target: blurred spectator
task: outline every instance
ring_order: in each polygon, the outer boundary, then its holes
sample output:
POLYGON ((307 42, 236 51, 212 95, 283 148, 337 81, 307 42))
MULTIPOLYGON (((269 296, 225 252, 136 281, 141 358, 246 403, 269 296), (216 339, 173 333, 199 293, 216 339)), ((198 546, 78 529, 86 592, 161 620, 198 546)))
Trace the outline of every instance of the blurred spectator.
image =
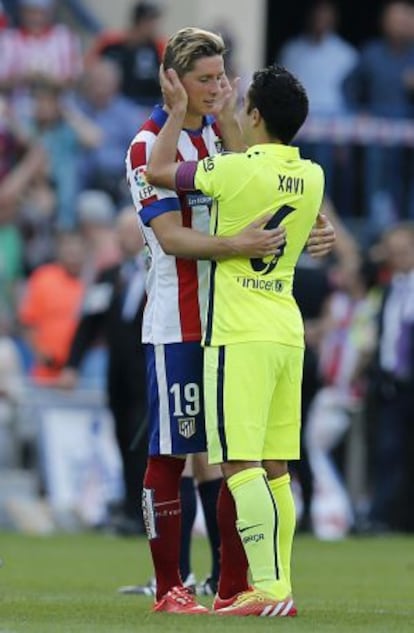
POLYGON ((300 309, 304 321, 306 346, 305 347, 302 388, 302 407, 301 416, 302 420, 301 439, 301 459, 291 464, 290 468, 297 478, 300 485, 301 502, 299 529, 303 531, 309 530, 311 526, 310 517, 311 500, 313 492, 313 479, 309 463, 307 448, 304 442, 304 433, 306 429, 309 407, 316 393, 321 386, 317 368, 318 358, 317 354, 320 334, 320 321, 324 305, 331 292, 328 270, 325 262, 312 258, 305 251, 300 258, 295 272, 293 294, 300 309))
POLYGON ((76 20, 79 26, 90 33, 95 34, 102 30, 102 25, 89 5, 90 3, 86 0, 60 0, 60 5, 64 5, 71 13, 76 20))
POLYGON ((61 233, 58 237, 56 262, 41 266, 31 274, 27 282, 19 313, 21 323, 24 327, 29 346, 34 356, 33 376, 35 380, 52 383, 59 374, 68 353, 77 324, 81 304, 84 292, 84 283, 81 278, 84 255, 84 242, 77 233, 61 233))
POLYGON ((0 217, 2 221, 10 221, 15 218, 19 201, 24 194, 26 188, 33 178, 43 171, 46 164, 46 155, 40 146, 33 142, 21 122, 17 120, 10 105, 10 102, 5 95, 0 95, 0 217))
POLYGON ((0 34, 0 57, 2 61, 0 68, 0 81, 3 86, 10 87, 26 86, 39 76, 46 77, 64 86, 68 85, 78 78, 82 70, 82 57, 80 40, 66 25, 54 23, 54 14, 55 4, 54 0, 19 0, 20 27, 7 29, 0 34))
MULTIPOLYGON (((336 32, 338 21, 338 12, 335 4, 328 0, 321 0, 312 5, 308 14, 305 32, 298 37, 286 43, 279 54, 279 62, 296 75, 305 87, 309 98, 310 114, 319 117, 333 117, 345 113, 346 109, 342 89, 343 80, 355 65, 358 57, 356 50, 336 32)), ((304 156, 311 158, 321 164, 325 173, 327 194, 332 195, 333 179, 334 147, 327 142, 303 146, 304 156)))
POLYGON ((334 539, 344 537, 350 530, 354 522, 353 508, 347 490, 342 471, 335 462, 333 453, 340 444, 351 423, 352 416, 361 410, 366 388, 366 373, 376 342, 376 318, 379 307, 379 292, 374 286, 376 279, 376 268, 369 262, 364 262, 357 258, 342 259, 332 272, 336 288, 328 301, 323 319, 318 367, 323 386, 317 393, 310 407, 306 430, 306 444, 314 482, 314 490, 311 513, 315 534, 320 538, 334 539))
POLYGON ((7 222, 2 222, 0 218, 0 321, 2 318, 13 319, 16 308, 17 284, 21 280, 23 272, 23 246, 21 237, 17 228, 13 223, 7 222))
POLYGON ((89 65, 83 77, 79 104, 81 109, 98 127, 103 135, 101 145, 84 153, 81 169, 83 188, 101 189, 110 194, 117 206, 121 205, 126 198, 129 202, 130 197, 125 187, 125 157, 128 146, 145 119, 145 111, 140 108, 119 93, 120 77, 119 70, 114 62, 109 60, 98 60, 89 65))
POLYGON ((24 243, 24 270, 26 275, 30 274, 40 265, 53 261, 55 254, 55 226, 56 196, 54 188, 47 176, 47 165, 46 167, 30 180, 30 195, 24 195, 19 206, 17 224, 24 243))
POLYGON ((16 430, 15 426, 17 410, 16 407, 22 395, 23 389, 23 370, 21 364, 19 351, 11 335, 11 321, 0 312, 0 468, 5 467, 16 467, 17 463, 17 453, 16 430))
POLYGON ((7 27, 8 25, 8 17, 6 13, 2 2, 0 2, 0 31, 7 27))
POLYGON ((7 173, 0 182, 0 218, 10 220, 16 215, 19 201, 27 191, 27 187, 32 183, 33 179, 44 173, 47 166, 45 152, 38 144, 30 147, 20 160, 7 173))
MULTIPOLYGON (((72 15, 76 20, 80 27, 91 33, 98 33, 103 27, 89 6, 86 6, 89 4, 88 0, 59 0, 57 8, 58 9, 64 8, 70 11, 72 15)), ((6 15, 8 24, 17 25, 19 24, 19 0, 3 0, 0 3, 3 7, 6 15)))
POLYGON ((159 6, 150 2, 139 2, 132 9, 129 25, 125 32, 119 33, 108 31, 99 36, 88 56, 91 61, 99 55, 112 60, 118 65, 121 72, 121 92, 140 106, 151 108, 161 100, 161 95, 158 75, 164 47, 164 41, 160 36, 160 21, 162 17, 162 11, 159 6))
POLYGON ((147 442, 145 422, 146 410, 146 384, 143 346, 140 342, 142 314, 145 301, 145 286, 146 268, 143 253, 143 241, 138 227, 135 210, 131 206, 121 211, 117 219, 117 234, 122 254, 122 263, 101 271, 99 277, 86 293, 82 316, 73 341, 67 363, 58 380, 58 387, 73 388, 78 380, 78 372, 83 356, 102 335, 108 344, 109 358, 107 381, 109 405, 114 417, 117 440, 123 461, 125 491, 125 501, 122 514, 115 521, 114 528, 121 533, 144 532, 142 517, 139 519, 139 502, 146 462, 147 442))
MULTIPOLYGON (((386 118, 410 118, 414 114, 412 97, 414 90, 413 82, 414 68, 414 8, 408 0, 393 0, 385 5, 381 18, 382 37, 369 43, 362 49, 359 63, 345 80, 344 92, 349 105, 353 110, 362 114, 386 118)), ((403 188, 403 150, 401 146, 387 146, 371 144, 364 149, 364 176, 363 180, 366 209, 374 231, 377 235, 398 217, 405 215, 403 188)), ((414 217, 414 195, 409 201, 410 212, 414 217)))
POLYGON ((72 229, 76 223, 75 201, 79 190, 79 163, 81 147, 90 148, 95 148, 100 145, 102 138, 99 128, 80 112, 64 104, 59 87, 54 83, 43 81, 35 84, 32 90, 33 98, 33 136, 45 149, 48 162, 48 177, 54 186, 56 194, 56 224, 59 229, 72 229))
POLYGON ((385 290, 379 321, 379 343, 374 379, 374 393, 376 404, 375 426, 373 430, 374 454, 373 498, 370 516, 371 528, 376 531, 399 530, 414 532, 414 427, 413 423, 414 399, 414 223, 396 224, 384 235, 384 243, 387 260, 392 273, 391 283, 385 290))
MULTIPOLYGON (((318 369, 320 343, 322 335, 322 324, 324 311, 334 288, 331 279, 331 262, 329 258, 319 259, 310 256, 305 250, 300 258, 296 269, 293 288, 293 294, 302 314, 304 321, 306 342, 304 360, 302 391, 301 459, 297 462, 292 462, 289 467, 298 480, 300 487, 300 516, 299 529, 306 531, 311 530, 311 504, 314 486, 313 477, 309 462, 308 449, 305 440, 309 409, 314 398, 323 383, 318 369)), ((320 212, 325 215, 335 227, 336 239, 333 251, 334 258, 340 261, 354 260, 358 255, 357 243, 339 218, 330 199, 324 198, 320 212)))
POLYGON ((237 39, 232 29, 232 27, 225 22, 219 22, 208 29, 214 32, 220 34, 225 44, 225 51, 223 56, 226 75, 231 82, 236 78, 238 78, 237 88, 238 96, 238 104, 241 108, 243 97, 247 92, 251 80, 251 76, 240 67, 238 62, 237 47, 237 39))
POLYGON ((17 140, 15 136, 12 124, 9 103, 5 96, 0 95, 0 183, 13 166, 17 156, 17 140))
POLYGON ((77 201, 77 217, 80 231, 84 238, 86 246, 86 251, 84 271, 84 279, 89 283, 95 281, 97 276, 105 269, 119 263, 121 255, 115 228, 115 207, 110 196, 103 191, 95 190, 85 190, 79 194, 77 201))

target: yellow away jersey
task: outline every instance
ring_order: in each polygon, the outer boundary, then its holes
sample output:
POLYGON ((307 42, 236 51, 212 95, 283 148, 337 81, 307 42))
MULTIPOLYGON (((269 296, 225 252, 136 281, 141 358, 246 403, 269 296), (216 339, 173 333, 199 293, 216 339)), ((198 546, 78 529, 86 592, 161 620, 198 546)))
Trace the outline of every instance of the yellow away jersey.
POLYGON ((211 233, 220 236, 231 236, 239 232, 250 223, 266 214, 273 214, 267 225, 269 229, 284 224, 287 233, 286 244, 280 256, 257 259, 234 258, 211 263, 209 303, 203 344, 216 346, 232 343, 255 341, 273 341, 292 346, 303 347, 304 343, 302 318, 292 294, 292 289, 295 266, 319 211, 323 195, 324 177, 320 166, 308 160, 301 159, 297 147, 274 144, 261 144, 251 147, 245 154, 229 154, 206 158, 198 164, 195 180, 196 187, 214 199, 210 229, 211 233))

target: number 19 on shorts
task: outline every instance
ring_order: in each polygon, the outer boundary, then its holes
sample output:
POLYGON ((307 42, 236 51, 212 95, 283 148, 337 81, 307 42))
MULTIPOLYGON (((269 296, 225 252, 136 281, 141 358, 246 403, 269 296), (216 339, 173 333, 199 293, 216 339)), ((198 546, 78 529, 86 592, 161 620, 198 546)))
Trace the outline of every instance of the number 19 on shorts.
POLYGON ((169 390, 172 396, 174 409, 172 414, 177 417, 188 416, 195 416, 199 414, 201 409, 200 398, 200 390, 199 385, 193 382, 190 382, 184 385, 178 383, 174 383, 169 390))

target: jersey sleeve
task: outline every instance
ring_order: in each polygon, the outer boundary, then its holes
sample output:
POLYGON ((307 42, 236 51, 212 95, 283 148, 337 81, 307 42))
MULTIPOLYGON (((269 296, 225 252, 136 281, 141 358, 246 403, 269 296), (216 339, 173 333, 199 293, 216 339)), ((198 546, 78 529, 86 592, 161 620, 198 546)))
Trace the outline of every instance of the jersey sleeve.
POLYGON ((197 169, 194 178, 195 188, 216 199, 220 199, 224 187, 228 164, 226 165, 226 160, 221 154, 213 157, 208 157, 198 163, 197 169))
POLYGON ((148 226, 153 219, 167 212, 180 210, 181 207, 179 199, 175 191, 152 186, 146 179, 147 165, 152 149, 156 139, 155 135, 148 132, 140 132, 135 138, 128 151, 126 162, 127 179, 134 205, 144 225, 148 226))

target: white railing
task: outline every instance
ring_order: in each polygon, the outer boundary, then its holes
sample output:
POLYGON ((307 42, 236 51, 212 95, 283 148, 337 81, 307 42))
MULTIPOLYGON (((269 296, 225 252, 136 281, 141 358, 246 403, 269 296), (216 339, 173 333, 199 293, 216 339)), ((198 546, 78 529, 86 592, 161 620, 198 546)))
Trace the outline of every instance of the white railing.
POLYGON ((326 117, 310 116, 297 136, 297 139, 312 142, 318 142, 323 141, 338 144, 346 143, 364 145, 376 144, 388 146, 401 145, 414 148, 414 122, 407 119, 393 119, 364 116, 349 116, 326 117))

